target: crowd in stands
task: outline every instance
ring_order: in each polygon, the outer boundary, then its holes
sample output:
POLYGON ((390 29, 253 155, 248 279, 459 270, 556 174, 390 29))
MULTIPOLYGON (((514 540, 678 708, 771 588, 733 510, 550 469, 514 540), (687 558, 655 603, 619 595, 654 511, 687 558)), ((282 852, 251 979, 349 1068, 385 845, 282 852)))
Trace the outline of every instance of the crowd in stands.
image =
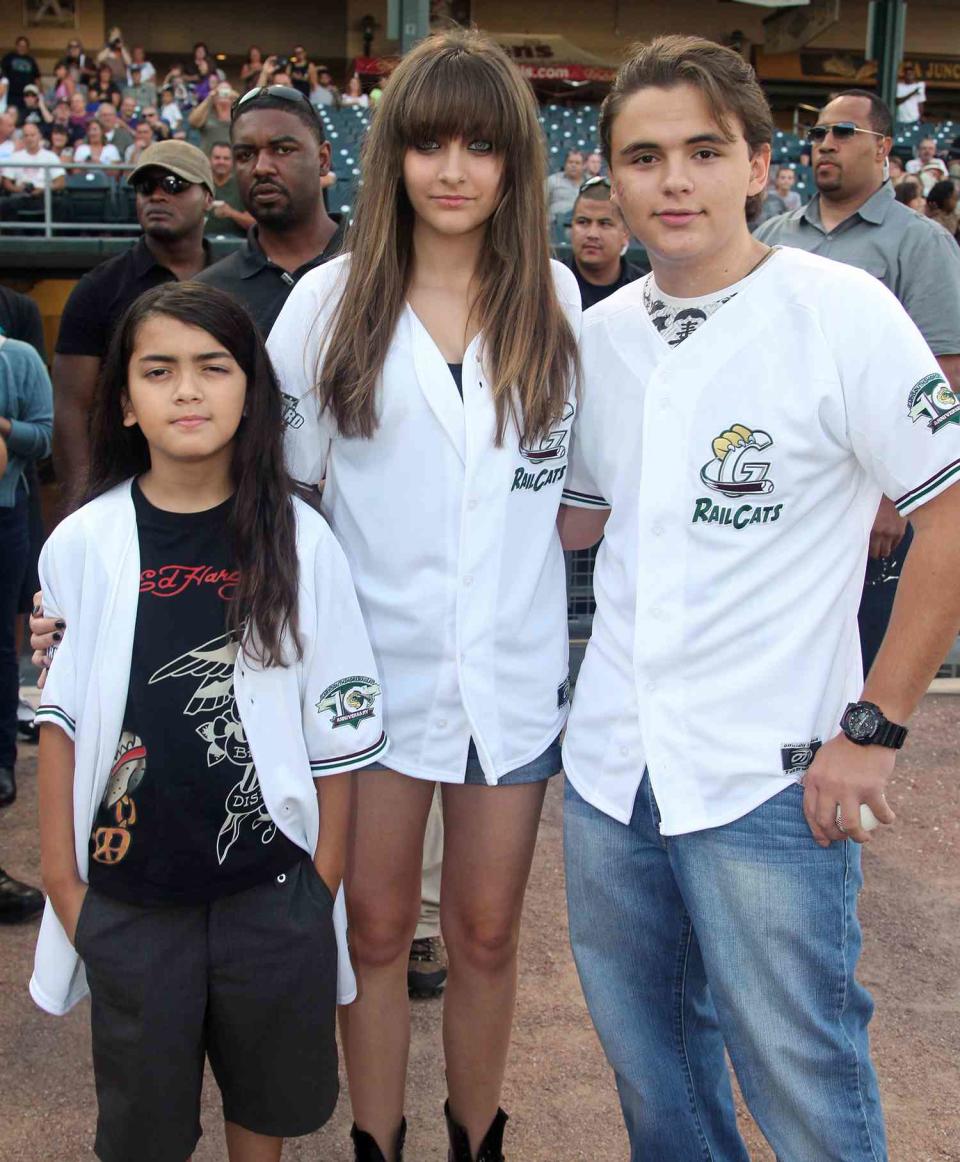
MULTIPOLYGON (((381 95, 378 83, 367 93, 358 76, 348 77, 340 90, 328 66, 311 60, 302 44, 295 45, 289 55, 266 54, 252 45, 234 86, 204 42, 197 42, 188 63, 175 63, 159 73, 142 45, 127 46, 119 29, 114 28, 100 52, 88 53, 77 38, 70 39, 50 75, 44 76, 24 35, 0 62, 0 218, 23 218, 23 210, 41 206, 44 187, 49 184, 54 192, 99 181, 98 174, 120 185, 148 145, 168 139, 184 139, 197 146, 213 161, 216 153, 215 176, 226 195, 210 219, 215 230, 238 233, 247 219, 229 184, 232 161, 218 146, 229 145, 231 112, 240 95, 265 85, 286 85, 303 93, 318 110, 333 116, 340 109, 369 112, 381 95)), ((359 174, 349 150, 343 152, 342 163, 349 168, 348 179, 359 174)), ((333 168, 324 181, 325 188, 337 180, 333 168)))

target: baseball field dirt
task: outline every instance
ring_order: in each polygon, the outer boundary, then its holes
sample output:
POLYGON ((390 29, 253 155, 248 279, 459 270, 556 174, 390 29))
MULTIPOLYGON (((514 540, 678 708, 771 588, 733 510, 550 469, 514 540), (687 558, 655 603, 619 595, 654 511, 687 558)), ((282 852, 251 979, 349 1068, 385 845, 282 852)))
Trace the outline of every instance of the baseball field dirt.
MULTIPOLYGON (((899 817, 895 829, 877 838, 865 855, 866 886, 860 906, 866 941, 860 976, 877 1000, 873 1044, 885 1102, 892 1162, 960 1162, 960 699, 929 694, 915 719, 889 797, 899 817)), ((626 1162, 628 1154, 613 1083, 588 1018, 568 948, 564 911, 561 824, 562 786, 557 778, 549 790, 525 911, 519 1004, 503 1103, 511 1118, 506 1137, 508 1162, 626 1162)), ((88 1004, 57 1020, 35 1008, 26 992, 37 926, 0 927, 0 1162, 89 1162, 95 1119, 95 1098, 89 1054, 88 1004)), ((407 1109, 409 1129, 407 1162, 441 1162, 446 1158, 441 1109, 445 1094, 440 1046, 440 1002, 415 1003, 407 1109)), ((39 878, 34 747, 25 746, 20 765, 18 803, 0 813, 0 863, 12 874, 37 884, 39 878)), ((318 1134, 288 1143, 283 1157, 292 1162, 349 1162, 349 1104, 346 1087, 332 1122, 318 1134)), ((225 1160, 216 1088, 209 1076, 204 1098, 204 1136, 194 1156, 195 1162, 225 1160)), ((770 1162, 774 1156, 744 1112, 743 1128, 754 1162, 770 1162)), ((670 1162, 669 1150, 644 1162, 670 1162)))

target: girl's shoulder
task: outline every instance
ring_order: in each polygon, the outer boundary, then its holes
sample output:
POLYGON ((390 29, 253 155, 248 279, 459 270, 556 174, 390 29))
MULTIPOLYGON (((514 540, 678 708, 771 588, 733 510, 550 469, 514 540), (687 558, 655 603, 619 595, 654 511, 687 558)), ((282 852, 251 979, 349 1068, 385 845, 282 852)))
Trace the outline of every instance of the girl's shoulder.
POLYGON ((289 337, 289 331, 310 333, 316 338, 319 333, 316 325, 325 323, 340 302, 349 272, 350 254, 344 254, 325 262, 303 275, 292 289, 271 332, 267 342, 267 349, 275 361, 283 356, 283 349, 289 337))
POLYGON ((317 509, 295 494, 293 500, 297 529, 297 553, 303 581, 308 574, 317 577, 329 576, 332 569, 335 576, 346 567, 346 558, 338 541, 326 519, 317 509))
POLYGON ((572 313, 578 316, 582 313, 581 296, 578 283, 572 271, 564 264, 554 259, 550 259, 550 267, 556 293, 561 306, 565 312, 572 313))

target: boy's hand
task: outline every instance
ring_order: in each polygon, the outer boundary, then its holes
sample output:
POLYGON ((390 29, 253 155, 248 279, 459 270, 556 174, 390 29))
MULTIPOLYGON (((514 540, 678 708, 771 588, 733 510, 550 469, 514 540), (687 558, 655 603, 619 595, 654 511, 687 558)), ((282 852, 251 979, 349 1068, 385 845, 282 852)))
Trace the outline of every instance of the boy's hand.
POLYGON ((77 924, 88 888, 81 880, 77 879, 75 883, 50 892, 50 898, 57 915, 71 944, 75 946, 77 924))
POLYGON ((803 810, 814 838, 821 847, 828 847, 832 842, 851 839, 858 843, 868 843, 872 836, 861 826, 860 806, 865 803, 873 812, 880 824, 888 825, 894 823, 895 815, 885 799, 884 790, 895 765, 896 751, 876 745, 858 746, 841 734, 832 739, 821 747, 803 781, 804 789, 803 810))

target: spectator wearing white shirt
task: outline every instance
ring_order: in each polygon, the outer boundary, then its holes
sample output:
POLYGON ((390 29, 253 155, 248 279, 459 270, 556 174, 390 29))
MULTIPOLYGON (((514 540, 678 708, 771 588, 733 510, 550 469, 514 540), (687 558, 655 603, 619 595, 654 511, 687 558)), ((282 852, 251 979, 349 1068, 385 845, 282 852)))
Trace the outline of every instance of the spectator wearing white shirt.
POLYGON ((132 76, 134 69, 139 68, 140 76, 140 82, 145 84, 156 83, 156 71, 154 66, 145 56, 145 51, 143 45, 134 45, 131 50, 131 62, 128 72, 128 80, 131 85, 136 83, 132 76))
POLYGON ((183 115, 176 101, 173 90, 165 87, 161 92, 161 101, 160 118, 168 125, 172 135, 176 135, 181 131, 183 122, 183 115))
POLYGON ((3 187, 9 194, 22 194, 39 198, 48 182, 53 190, 63 189, 65 175, 63 168, 45 168, 49 162, 55 166, 59 159, 53 152, 44 148, 40 130, 36 124, 29 122, 22 129, 22 147, 11 154, 9 160, 16 168, 6 170, 3 177, 3 187))
POLYGON ((915 69, 911 64, 904 67, 904 79, 897 84, 896 105, 896 119, 899 124, 916 124, 922 120, 923 109, 926 99, 925 82, 917 80, 915 69))
POLYGON ((8 159, 18 147, 18 136, 15 116, 8 112, 0 114, 0 160, 8 159))
POLYGON ((924 195, 939 181, 950 176, 946 164, 936 153, 937 145, 936 140, 928 137, 921 140, 917 148, 917 157, 908 161, 906 167, 906 173, 917 176, 921 183, 924 195))
POLYGON ((370 103, 369 98, 362 90, 362 83, 359 77, 355 73, 348 81, 346 89, 341 98, 341 106, 346 107, 355 107, 368 108, 370 103))
POLYGON ((92 121, 88 127, 87 139, 76 146, 73 159, 77 162, 84 162, 98 164, 104 166, 121 163, 122 156, 116 146, 105 141, 103 129, 98 121, 92 121))

